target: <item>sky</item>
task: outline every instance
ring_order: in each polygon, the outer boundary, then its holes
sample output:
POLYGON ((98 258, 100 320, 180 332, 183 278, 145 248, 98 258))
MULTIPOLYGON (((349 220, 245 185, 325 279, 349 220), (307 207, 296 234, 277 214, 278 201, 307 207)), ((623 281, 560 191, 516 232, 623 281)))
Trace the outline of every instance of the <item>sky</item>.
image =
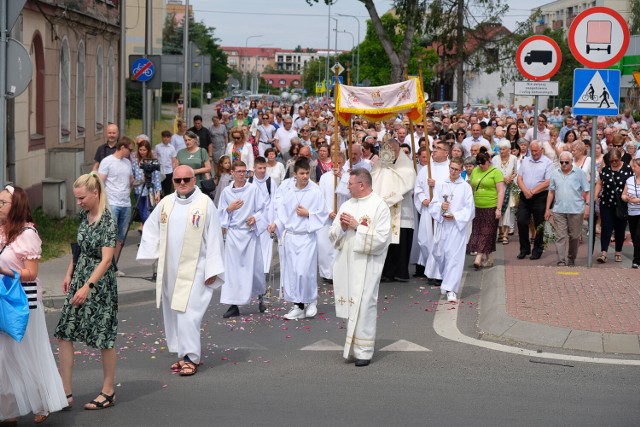
MULTIPOLYGON (((304 48, 327 49, 328 17, 329 8, 323 2, 310 6, 303 0, 190 0, 195 19, 215 28, 215 36, 219 39, 222 46, 233 46, 268 47, 292 49, 299 45, 304 48)), ((340 14, 357 16, 360 21, 360 41, 365 37, 366 23, 369 16, 363 4, 356 0, 339 0, 331 9, 331 15, 338 20, 338 50, 351 50, 354 44, 358 44, 358 24, 355 18, 336 16, 340 14)), ((531 8, 551 2, 548 0, 507 0, 511 10, 503 18, 503 24, 512 31, 516 28, 516 22, 525 20, 529 16, 531 8)), ((390 6, 391 0, 374 0, 378 12, 381 16, 390 6)), ((331 33, 330 50, 335 48, 335 21, 331 20, 331 33)))

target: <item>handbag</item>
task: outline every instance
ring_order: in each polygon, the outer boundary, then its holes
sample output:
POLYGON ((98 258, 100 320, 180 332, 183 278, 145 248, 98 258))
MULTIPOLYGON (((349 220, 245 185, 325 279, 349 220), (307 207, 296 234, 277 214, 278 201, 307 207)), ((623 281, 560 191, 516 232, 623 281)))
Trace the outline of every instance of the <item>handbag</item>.
POLYGON ((20 276, 18 272, 14 271, 14 277, 6 276, 2 276, 0 283, 0 332, 4 332, 16 341, 21 342, 26 331, 29 317, 29 309, 28 300, 20 280, 20 276))
POLYGON ((620 220, 627 220, 628 216, 628 206, 626 202, 622 201, 621 197, 622 196, 616 193, 615 199, 616 205, 616 218, 620 220))

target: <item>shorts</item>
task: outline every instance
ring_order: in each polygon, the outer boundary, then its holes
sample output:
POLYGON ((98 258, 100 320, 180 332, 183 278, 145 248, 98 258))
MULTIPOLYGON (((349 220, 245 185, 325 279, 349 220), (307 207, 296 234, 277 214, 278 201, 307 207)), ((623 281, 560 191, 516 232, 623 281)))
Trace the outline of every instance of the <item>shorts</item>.
POLYGON ((125 239, 130 222, 131 214, 131 206, 111 206, 112 214, 117 225, 117 240, 122 242, 125 239))

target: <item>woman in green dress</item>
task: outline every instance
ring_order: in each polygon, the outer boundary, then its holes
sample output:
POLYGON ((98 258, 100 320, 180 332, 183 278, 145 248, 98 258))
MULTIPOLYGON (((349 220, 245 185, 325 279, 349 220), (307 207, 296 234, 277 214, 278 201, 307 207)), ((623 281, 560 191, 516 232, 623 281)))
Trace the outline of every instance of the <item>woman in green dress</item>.
POLYGON ((72 371, 74 360, 74 342, 78 341, 101 350, 104 380, 101 391, 96 398, 83 407, 88 410, 104 409, 114 405, 115 394, 114 383, 115 377, 116 355, 114 344, 117 332, 117 323, 118 301, 115 271, 112 261, 114 255, 116 242, 116 224, 109 210, 104 185, 94 172, 80 176, 74 183, 73 192, 78 204, 82 208, 81 223, 78 230, 77 241, 80 253, 75 266, 72 258, 62 285, 63 291, 68 294, 54 335, 59 341, 60 372, 63 382, 65 392, 69 397, 70 407, 72 403, 72 371))

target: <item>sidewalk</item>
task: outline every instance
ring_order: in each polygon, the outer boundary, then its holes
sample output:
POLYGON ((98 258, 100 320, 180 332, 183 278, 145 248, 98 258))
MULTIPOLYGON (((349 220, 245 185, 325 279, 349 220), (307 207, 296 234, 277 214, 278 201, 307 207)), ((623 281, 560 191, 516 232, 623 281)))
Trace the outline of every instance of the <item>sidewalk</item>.
MULTIPOLYGON (((593 268, 587 268, 587 240, 580 245, 576 267, 558 267, 555 245, 550 243, 540 260, 532 261, 528 257, 520 261, 516 257, 519 251, 517 236, 510 236, 511 243, 507 245, 498 244, 496 255, 498 261, 494 268, 477 272, 469 271, 467 281, 481 274, 482 290, 480 304, 479 328, 484 332, 500 338, 565 349, 604 353, 611 353, 640 355, 640 270, 631 270, 632 245, 627 241, 623 247, 623 263, 613 262, 613 246, 609 248, 610 258, 606 264, 594 263, 593 268)), ((595 254, 599 254, 600 243, 598 235, 595 254)))

